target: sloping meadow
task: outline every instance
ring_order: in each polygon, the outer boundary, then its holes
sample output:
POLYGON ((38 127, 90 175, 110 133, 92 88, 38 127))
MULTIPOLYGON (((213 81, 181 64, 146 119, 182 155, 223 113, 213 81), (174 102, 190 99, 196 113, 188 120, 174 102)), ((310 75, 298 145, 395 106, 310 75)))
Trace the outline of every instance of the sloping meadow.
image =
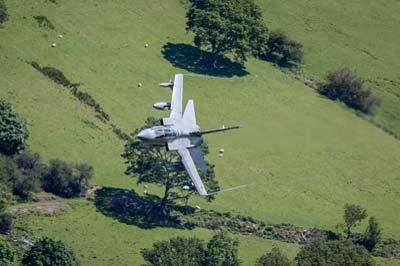
MULTIPOLYGON (((226 78, 185 76, 184 99, 194 99, 198 123, 203 129, 239 124, 244 127, 238 131, 206 136, 210 149, 209 161, 215 164, 216 175, 222 189, 249 183, 248 188, 219 194, 211 204, 196 196, 190 201, 193 206, 249 216, 270 223, 289 223, 307 228, 314 226, 333 230, 342 219, 343 206, 347 203, 360 204, 379 220, 385 237, 400 238, 398 215, 400 211, 400 142, 380 129, 355 115, 353 111, 320 96, 297 80, 266 62, 251 59, 245 66, 248 74, 226 78), (217 151, 225 148, 225 155, 220 159, 217 151)), ((163 117, 169 115, 152 109, 151 104, 160 101, 168 101, 171 95, 169 90, 158 87, 158 83, 172 78, 175 73, 186 72, 175 62, 176 69, 161 51, 167 43, 192 45, 192 35, 185 33, 185 9, 180 1, 134 1, 122 0, 117 3, 106 1, 25 1, 6 1, 10 18, 0 30, 0 97, 11 102, 19 113, 27 119, 31 133, 29 144, 32 150, 40 152, 45 159, 58 157, 66 160, 90 163, 95 169, 93 184, 142 191, 143 187, 136 184, 134 179, 123 174, 125 167, 121 154, 125 143, 117 138, 109 125, 96 118, 96 113, 73 97, 68 90, 42 75, 27 63, 34 61, 60 69, 69 80, 80 83, 79 89, 90 94, 110 116, 113 123, 127 133, 143 124, 147 116, 163 117), (33 16, 46 16, 55 29, 39 27, 33 16)), ((142 230, 133 226, 119 225, 113 236, 116 221, 94 212, 92 202, 74 204, 74 209, 47 221, 43 216, 31 222, 35 232, 63 238, 75 248, 85 262, 97 265, 127 265, 131 262, 142 262, 138 248, 158 240, 182 234, 183 230, 173 229, 142 230), (101 256, 112 247, 129 245, 133 245, 131 249, 118 253, 119 258, 101 256), (94 229, 85 235, 87 245, 80 243, 80 234, 90 227, 94 229), (87 209, 101 226, 83 218, 87 209), (103 231, 107 231, 107 237, 95 237, 103 231), (66 219, 71 223, 60 223, 66 219)), ((256 238, 242 239, 241 257, 248 263, 263 252, 262 247, 252 251, 251 245, 271 247, 270 243, 256 238)), ((309 52, 318 45, 308 46, 305 41, 306 62, 321 62, 325 55, 309 52)), ((268 16, 268 5, 264 9, 266 21, 275 27, 290 27, 274 16, 268 16)), ((159 193, 161 189, 149 186, 148 193, 159 193)), ((206 230, 194 230, 193 234, 202 235, 206 230)), ((306 64, 306 69, 313 73, 314 68, 306 64)))

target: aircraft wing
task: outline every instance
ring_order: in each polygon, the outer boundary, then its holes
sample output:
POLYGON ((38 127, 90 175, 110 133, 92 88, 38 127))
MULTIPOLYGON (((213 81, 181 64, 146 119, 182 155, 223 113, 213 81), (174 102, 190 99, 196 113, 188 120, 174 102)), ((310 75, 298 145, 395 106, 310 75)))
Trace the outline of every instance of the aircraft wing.
POLYGON ((180 156, 182 160, 182 162, 186 170, 191 178, 194 185, 195 185, 196 189, 201 196, 206 196, 208 195, 203 183, 199 175, 195 165, 188 149, 178 149, 177 151, 180 156))
POLYGON ((171 108, 170 118, 175 119, 182 119, 182 107, 183 87, 183 74, 176 74, 174 80, 172 93, 171 108))

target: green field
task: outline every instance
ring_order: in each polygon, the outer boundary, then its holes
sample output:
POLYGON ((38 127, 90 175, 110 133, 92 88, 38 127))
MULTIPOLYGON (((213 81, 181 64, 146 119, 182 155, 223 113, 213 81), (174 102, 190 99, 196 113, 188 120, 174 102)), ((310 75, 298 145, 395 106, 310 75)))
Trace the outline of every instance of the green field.
MULTIPOLYGON (((245 127, 239 131, 206 136, 211 152, 208 158, 215 166, 216 174, 222 188, 251 183, 255 184, 248 188, 218 195, 214 202, 208 203, 196 196, 190 203, 204 208, 246 215, 271 223, 291 223, 298 226, 332 229, 340 222, 344 204, 357 202, 380 220, 385 237, 400 238, 400 188, 400 142, 339 104, 323 98, 297 80, 266 62, 251 59, 246 65, 247 76, 230 78, 213 78, 185 77, 185 99, 194 98, 198 122, 204 129, 239 123, 245 127), (225 148, 225 157, 218 158, 219 148, 225 148)), ((124 175, 123 142, 117 139, 109 126, 97 119, 94 112, 72 97, 68 90, 50 81, 25 62, 32 60, 61 69, 72 82, 82 83, 80 90, 89 92, 111 117, 111 121, 128 133, 141 126, 148 115, 160 117, 168 115, 150 107, 155 102, 169 100, 170 92, 157 86, 158 82, 167 81, 177 72, 188 73, 186 68, 175 68, 163 57, 162 48, 166 43, 191 45, 192 35, 185 32, 185 10, 182 1, 104 1, 59 1, 56 5, 49 1, 7 0, 10 20, 0 29, 0 97, 10 101, 21 115, 27 118, 31 134, 29 141, 31 149, 40 153, 44 159, 58 158, 92 164, 96 170, 92 184, 130 189, 144 190, 133 179, 124 175), (32 16, 45 15, 55 25, 55 30, 40 29, 32 16), (50 48, 54 41, 58 47, 50 48)), ((397 2, 369 6, 355 0, 344 10, 341 5, 307 1, 300 4, 287 1, 260 1, 270 28, 283 28, 305 45, 305 72, 320 79, 327 70, 338 65, 349 65, 368 78, 384 85, 372 88, 382 99, 382 107, 377 110, 376 121, 396 132, 400 132, 398 99, 394 96, 396 89, 383 79, 399 80, 396 70, 400 62, 396 56, 395 28, 399 19, 393 15, 399 10, 397 2), (363 9, 378 15, 350 17, 350 13, 362 5, 363 9), (379 62, 372 65, 371 58, 362 49, 376 56, 379 62), (385 32, 382 38, 372 36, 381 30, 385 32), (379 12, 387 12, 387 16, 379 16, 379 12)), ((70 211, 52 218, 39 216, 29 222, 36 234, 55 236, 66 240, 78 253, 85 265, 136 265, 142 261, 138 248, 151 246, 154 241, 180 235, 194 235, 208 239, 213 232, 202 230, 185 231, 169 228, 146 230, 120 223, 97 212, 91 201, 77 200, 70 211)), ((298 247, 249 237, 240 237, 240 255, 247 266, 251 264, 273 245, 283 245, 287 254, 293 257, 298 247)), ((159 188, 151 187, 149 193, 157 193, 159 188)))
POLYGON ((393 132, 396 136, 400 137, 400 84, 400 78, 398 70, 400 66, 400 49, 398 44, 400 40, 399 28, 400 24, 400 18, 398 14, 400 10, 400 2, 395 0, 380 2, 356 0, 348 1, 340 0, 333 3, 328 1, 306 0, 301 2, 285 0, 269 0, 265 1, 257 1, 264 11, 264 17, 271 29, 284 29, 290 36, 304 45, 306 55, 303 71, 318 81, 322 80, 327 71, 340 67, 347 66, 354 70, 360 75, 366 79, 374 94, 378 96, 382 101, 381 107, 375 110, 376 115, 373 120, 377 123, 393 132))

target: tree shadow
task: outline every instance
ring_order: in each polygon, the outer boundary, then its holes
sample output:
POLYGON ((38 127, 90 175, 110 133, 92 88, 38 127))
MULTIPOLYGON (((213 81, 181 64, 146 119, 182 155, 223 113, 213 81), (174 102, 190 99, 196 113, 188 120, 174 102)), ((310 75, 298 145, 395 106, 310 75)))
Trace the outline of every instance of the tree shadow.
POLYGON ((232 61, 228 58, 223 56, 216 57, 216 64, 213 63, 215 58, 210 52, 203 51, 198 48, 188 44, 180 43, 176 44, 167 42, 163 47, 162 53, 165 59, 166 59, 175 67, 184 69, 194 73, 213 76, 223 77, 244 76, 249 74, 241 64, 232 61))
POLYGON ((96 208, 104 215, 115 218, 120 222, 130 225, 135 225, 143 229, 151 229, 157 227, 171 227, 179 229, 193 229, 194 225, 187 223, 181 223, 179 216, 194 212, 196 210, 189 206, 177 206, 175 205, 169 206, 169 215, 160 215, 157 211, 161 198, 155 195, 140 196, 134 191, 108 187, 104 187, 96 191, 94 201, 96 208))
POLYGON ((257 57, 261 60, 266 61, 267 61, 273 64, 277 67, 291 69, 296 69, 299 67, 297 63, 289 61, 285 61, 285 60, 278 56, 272 55, 268 54, 270 55, 261 55, 257 57))

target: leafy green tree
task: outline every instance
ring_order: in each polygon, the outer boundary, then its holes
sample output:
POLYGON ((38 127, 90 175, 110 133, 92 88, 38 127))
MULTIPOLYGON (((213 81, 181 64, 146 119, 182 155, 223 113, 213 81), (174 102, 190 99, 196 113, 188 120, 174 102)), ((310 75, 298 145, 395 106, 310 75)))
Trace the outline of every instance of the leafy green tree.
POLYGON ((0 0, 0 24, 4 23, 8 18, 6 4, 5 6, 4 0, 0 0))
POLYGON ((297 266, 322 266, 320 265, 329 266, 372 266, 376 265, 374 260, 367 250, 361 246, 356 245, 349 241, 330 241, 323 239, 316 239, 309 244, 301 248, 295 259, 297 266))
POLYGON ((294 64, 301 64, 303 56, 302 45, 294 40, 289 39, 287 35, 282 31, 276 30, 271 32, 268 41, 268 46, 269 50, 267 54, 266 53, 267 57, 280 64, 284 64, 286 65, 291 63, 294 64))
POLYGON ((237 255, 239 243, 237 240, 233 239, 225 232, 221 232, 221 233, 214 235, 207 245, 207 252, 206 254, 205 265, 224 266, 236 266, 241 265, 237 255))
MULTIPOLYGON (((192 182, 186 171, 180 171, 174 172, 168 171, 167 166, 181 159, 175 152, 170 152, 166 151, 165 147, 160 145, 153 145, 149 143, 145 143, 136 138, 132 138, 125 146, 125 150, 122 156, 125 158, 128 165, 125 173, 139 179, 137 183, 153 183, 164 187, 164 193, 159 205, 157 206, 156 215, 164 216, 168 214, 167 203, 179 200, 187 200, 195 191, 187 191, 182 187, 192 182)), ((205 186, 211 191, 215 191, 219 189, 214 173, 212 165, 208 164, 206 173, 199 172, 205 186)), ((152 117, 147 119, 143 128, 147 128, 152 126, 159 125, 159 120, 152 117)), ((208 151, 204 145, 203 153, 207 155, 208 151)), ((137 129, 134 133, 138 133, 141 129, 137 129)), ((208 197, 209 201, 214 197, 208 197)))
POLYGON ((373 215, 369 220, 368 226, 365 233, 363 244, 366 248, 367 250, 372 251, 376 245, 381 239, 381 230, 379 224, 377 220, 373 215))
POLYGON ((290 260, 283 254, 279 248, 275 247, 274 247, 271 252, 267 253, 263 255, 257 260, 256 265, 257 266, 291 266, 292 264, 290 260))
POLYGON ((365 87, 365 82, 362 78, 358 76, 348 68, 342 68, 330 71, 326 74, 326 82, 320 85, 318 89, 319 93, 320 93, 333 100, 338 100, 343 102, 349 107, 360 111, 366 113, 371 113, 374 106, 378 106, 380 103, 379 99, 373 96, 370 89, 365 87))
POLYGON ((173 238, 168 241, 163 241, 155 243, 151 249, 142 249, 141 253, 143 257, 148 263, 148 265, 155 266, 174 266, 178 265, 193 266, 200 266, 204 265, 204 259, 206 252, 203 241, 197 238, 192 238, 176 237, 178 238, 173 238))
POLYGON ((35 243, 33 247, 25 254, 22 261, 23 265, 28 266, 76 266, 81 265, 76 257, 74 252, 71 248, 64 244, 64 242, 60 240, 55 240, 45 237, 35 243))
POLYGON ((210 51, 214 55, 213 62, 215 67, 218 57, 231 53, 234 55, 236 61, 240 63, 245 62, 249 54, 261 54, 265 53, 267 48, 266 44, 268 39, 268 30, 263 20, 261 10, 252 0, 190 0, 190 6, 187 13, 188 20, 185 28, 195 34, 194 41, 195 45, 200 48, 203 47, 210 51))
POLYGON ((13 266, 16 259, 16 254, 14 249, 4 238, 0 236, 0 266, 13 266))
POLYGON ((47 174, 43 177, 42 182, 45 191, 47 191, 63 197, 69 198, 79 196, 80 194, 86 187, 90 178, 92 178, 93 170, 91 166, 84 164, 80 164, 76 165, 57 159, 51 160, 47 174))
POLYGON ((344 217, 344 224, 347 236, 347 239, 349 239, 351 235, 351 228, 355 227, 359 225, 361 221, 367 217, 367 213, 365 209, 358 205, 354 204, 346 204, 345 207, 344 214, 343 219, 344 217))
POLYGON ((25 142, 29 135, 27 127, 26 121, 16 113, 13 109, 10 104, 0 99, 0 153, 3 153, 7 155, 12 155, 25 148, 25 142))

